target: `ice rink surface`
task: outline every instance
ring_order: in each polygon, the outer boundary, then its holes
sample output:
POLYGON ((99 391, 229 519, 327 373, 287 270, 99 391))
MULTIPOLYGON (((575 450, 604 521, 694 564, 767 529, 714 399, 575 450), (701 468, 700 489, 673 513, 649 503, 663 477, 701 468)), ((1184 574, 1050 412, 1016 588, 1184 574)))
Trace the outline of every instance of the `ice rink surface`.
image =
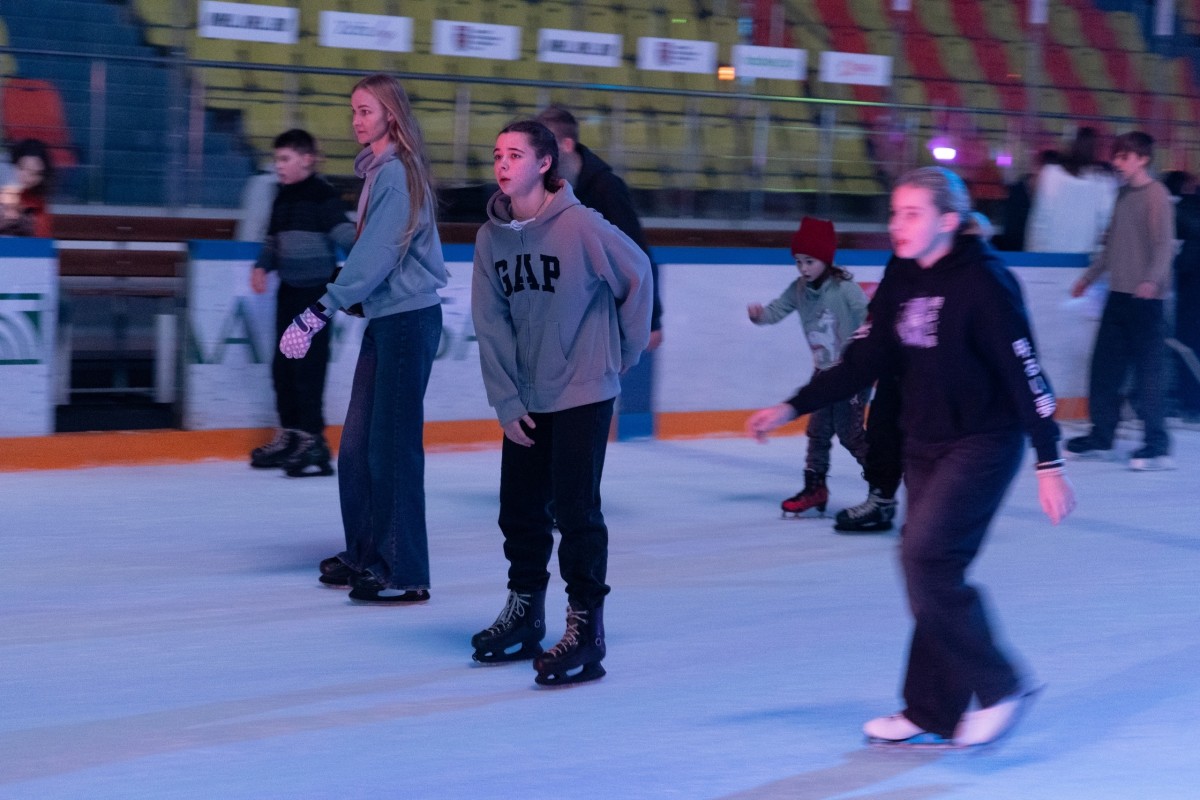
MULTIPOLYGON (((499 451, 440 453, 428 457, 427 492, 433 579, 431 603, 407 608, 357 606, 316 582, 316 562, 341 548, 336 479, 291 480, 231 463, 0 474, 6 577, 0 588, 0 798, 209 798, 787 798, 795 800, 1183 799, 1200 794, 1200 432, 1174 430, 1177 472, 1132 473, 1121 463, 1070 463, 1080 507, 1063 526, 1052 527, 1038 508, 1033 469, 1023 469, 972 575, 985 588, 1000 635, 1047 689, 1011 739, 986 752, 913 752, 863 746, 859 727, 867 718, 895 711, 909 625, 895 561, 897 534, 849 537, 832 534, 831 520, 780 520, 777 503, 801 484, 804 438, 613 443, 603 486, 611 541, 607 678, 566 690, 536 690, 528 662, 489 668, 471 666, 469 637, 494 619, 505 599, 505 565, 496 528, 499 451)), ((830 478, 831 513, 866 496, 856 465, 838 448, 830 478)), ((556 576, 548 599, 549 646, 562 633, 565 596, 556 576)))

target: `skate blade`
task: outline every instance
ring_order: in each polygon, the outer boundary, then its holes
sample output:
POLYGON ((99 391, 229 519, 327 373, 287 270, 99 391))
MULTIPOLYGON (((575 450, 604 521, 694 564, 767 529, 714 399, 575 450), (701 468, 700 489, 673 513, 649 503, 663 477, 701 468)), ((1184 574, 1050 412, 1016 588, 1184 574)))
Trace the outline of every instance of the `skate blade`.
POLYGON ((791 519, 795 520, 814 519, 826 519, 826 515, 824 511, 818 511, 815 515, 808 513, 815 509, 806 509, 805 511, 797 512, 781 511, 781 519, 791 519))
POLYGON ((1081 453, 1075 453, 1068 450, 1065 454, 1066 458, 1070 460, 1085 462, 1108 462, 1117 460, 1117 456, 1114 449, 1108 450, 1094 450, 1081 453))
POLYGON ((946 750, 963 749, 951 740, 929 732, 924 732, 911 738, 902 740, 890 740, 866 736, 866 743, 873 748, 895 750, 946 750))
POLYGON ((565 688, 600 679, 606 675, 606 671, 598 661, 581 667, 578 672, 573 673, 569 671, 557 673, 553 672, 545 673, 538 673, 535 679, 535 684, 540 687, 549 689, 560 688, 565 688))
POLYGON ((343 584, 329 583, 318 581, 318 585, 322 588, 334 590, 349 590, 351 587, 349 582, 343 584))
POLYGON ((871 534, 888 532, 892 530, 894 526, 891 522, 883 524, 869 527, 844 526, 834 525, 833 530, 841 534, 871 534))
POLYGON ((506 652, 494 653, 483 653, 477 652, 472 655, 473 664, 481 666, 498 666, 510 663, 534 659, 544 651, 540 645, 524 645, 520 650, 510 653, 506 652))
POLYGON ((289 470, 285 471, 285 476, 289 478, 320 477, 331 476, 335 473, 333 469, 329 464, 322 467, 318 466, 316 471, 309 471, 309 467, 302 470, 289 470))

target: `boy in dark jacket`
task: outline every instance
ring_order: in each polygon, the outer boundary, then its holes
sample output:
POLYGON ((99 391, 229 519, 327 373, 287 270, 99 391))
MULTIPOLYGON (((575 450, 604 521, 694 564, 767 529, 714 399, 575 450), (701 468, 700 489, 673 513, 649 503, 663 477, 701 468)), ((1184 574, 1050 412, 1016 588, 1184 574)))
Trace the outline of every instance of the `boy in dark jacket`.
MULTIPOLYGON (((274 141, 274 168, 281 186, 273 204, 267 236, 251 275, 251 286, 257 294, 268 290, 268 272, 277 271, 280 279, 276 305, 276 339, 280 337, 292 320, 322 296, 337 264, 337 247, 348 251, 355 240, 355 228, 346 216, 344 203, 334 188, 316 173, 317 143, 305 130, 293 129, 280 134, 274 141)), ((288 359, 276 350, 272 370, 280 428, 271 442, 251 452, 251 466, 261 468, 283 468, 288 476, 331 475, 330 454, 324 438, 323 392, 330 351, 330 334, 325 330, 314 337, 308 359, 288 359)))

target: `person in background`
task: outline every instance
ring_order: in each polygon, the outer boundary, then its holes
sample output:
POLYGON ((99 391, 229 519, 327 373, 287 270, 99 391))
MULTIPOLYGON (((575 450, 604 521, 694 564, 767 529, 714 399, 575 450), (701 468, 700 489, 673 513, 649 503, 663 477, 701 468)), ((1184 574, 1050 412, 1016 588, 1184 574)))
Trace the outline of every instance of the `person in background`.
POLYGON ((553 132, 559 145, 559 175, 571 184, 576 197, 583 205, 595 210, 629 237, 647 256, 650 262, 653 279, 653 306, 651 320, 651 334, 647 350, 654 351, 660 346, 663 336, 661 324, 662 310, 659 291, 658 268, 647 242, 628 187, 604 160, 581 142, 578 121, 568 109, 558 105, 551 105, 539 113, 536 119, 553 132))
POLYGON ((1131 369, 1135 375, 1136 408, 1143 421, 1144 445, 1130 455, 1129 467, 1138 471, 1174 468, 1164 419, 1165 367, 1165 342, 1164 299, 1169 290, 1174 253, 1175 219, 1169 192, 1150 172, 1154 141, 1148 133, 1135 131, 1118 136, 1113 147, 1113 164, 1122 182, 1104 247, 1071 289, 1071 296, 1080 298, 1099 277, 1108 275, 1109 289, 1093 348, 1090 371, 1088 403, 1091 429, 1088 434, 1070 439, 1065 445, 1068 452, 1080 457, 1108 457, 1111 453, 1122 406, 1122 389, 1131 369))
MULTIPOLYGON (((348 252, 355 241, 355 226, 348 220, 341 197, 329 183, 316 174, 317 142, 309 132, 296 128, 278 135, 273 143, 275 174, 280 187, 274 199, 263 246, 251 274, 251 288, 260 295, 268 290, 268 275, 274 271, 280 276, 276 299, 276 337, 281 337, 293 318, 324 295, 326 284, 336 268, 338 249, 348 252)), ((324 437, 323 399, 327 366, 330 356, 330 333, 326 329, 314 335, 306 359, 290 359, 277 350, 271 368, 280 427, 272 441, 251 452, 251 466, 259 468, 283 468, 288 476, 331 475, 330 452, 324 437)))
POLYGON ((965 577, 1025 456, 1025 436, 1034 444, 1039 502, 1053 524, 1064 520, 1076 505, 1059 454, 1054 394, 1040 366, 1019 284, 988 245, 964 183, 953 171, 929 166, 901 176, 892 192, 889 231, 895 252, 872 301, 870 331, 847 346, 840 364, 818 373, 788 401, 756 412, 747 421, 747 432, 762 441, 768 432, 805 413, 856 393, 887 374, 898 375, 908 509, 900 544, 901 563, 914 624, 903 691, 906 707, 899 713, 870 720, 862 728, 869 742, 891 745, 947 743, 962 747, 987 745, 1010 732, 1038 688, 1021 675, 993 636, 979 592, 965 577))
POLYGON ((1026 234, 1026 250, 1033 252, 1056 253, 1093 253, 1100 248, 1111 218, 1118 187, 1111 170, 1099 157, 1099 135, 1093 127, 1082 127, 1078 132, 1068 152, 1059 163, 1047 163, 1038 173, 1026 234))
POLYGON ((352 126, 362 150, 355 160, 355 173, 365 181, 358 203, 358 237, 343 266, 322 297, 299 314, 281 337, 280 350, 290 358, 304 358, 313 338, 329 321, 332 311, 360 305, 368 321, 361 344, 338 455, 338 480, 346 549, 320 563, 320 583, 332 587, 351 586, 350 599, 360 604, 403 605, 429 601, 430 575, 425 509, 423 428, 425 394, 443 328, 439 289, 448 283, 435 215, 436 204, 421 130, 402 86, 391 76, 380 73, 359 80, 351 94, 352 126))
POLYGON ((1039 176, 1047 165, 1061 163, 1061 157, 1056 150, 1048 149, 1039 152, 1036 157, 1033 170, 1021 176, 1014 182, 1006 187, 1007 191, 1001 214, 1001 223, 1002 233, 993 238, 993 244, 998 250, 1011 251, 1023 251, 1027 249, 1027 232, 1028 224, 1039 176))
POLYGON ((49 238, 53 236, 52 221, 48 208, 48 202, 53 171, 53 165, 48 147, 38 139, 27 139, 16 142, 10 149, 11 169, 11 182, 0 188, 0 235, 23 236, 49 238))
POLYGON ((1200 199, 1195 176, 1185 171, 1174 171, 1164 176, 1164 183, 1175 199, 1176 238, 1179 243, 1179 250, 1173 262, 1175 295, 1174 312, 1174 337, 1176 342, 1191 351, 1191 359, 1182 354, 1176 353, 1176 400, 1181 421, 1188 424, 1200 424, 1200 376, 1194 372, 1195 359, 1200 353, 1200 199))

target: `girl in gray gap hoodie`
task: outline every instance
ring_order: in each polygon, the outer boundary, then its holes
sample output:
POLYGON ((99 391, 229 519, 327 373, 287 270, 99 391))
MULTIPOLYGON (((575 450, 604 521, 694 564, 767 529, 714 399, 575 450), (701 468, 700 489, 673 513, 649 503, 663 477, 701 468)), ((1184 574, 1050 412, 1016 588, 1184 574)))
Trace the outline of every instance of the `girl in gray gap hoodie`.
POLYGON ((529 120, 510 124, 498 135, 493 167, 500 190, 488 204, 489 221, 477 235, 472 286, 472 308, 487 396, 504 430, 499 522, 509 563, 508 602, 495 623, 472 638, 476 660, 486 663, 536 657, 537 683, 547 686, 601 678, 604 653, 603 600, 607 593, 607 531, 602 514, 599 487, 620 373, 636 364, 649 339, 653 290, 649 259, 634 242, 576 198, 569 184, 557 177, 558 150, 554 135, 542 124, 529 120), (540 642, 545 636, 544 605, 555 522, 562 535, 558 559, 568 595, 566 630, 561 642, 542 655, 540 642))

